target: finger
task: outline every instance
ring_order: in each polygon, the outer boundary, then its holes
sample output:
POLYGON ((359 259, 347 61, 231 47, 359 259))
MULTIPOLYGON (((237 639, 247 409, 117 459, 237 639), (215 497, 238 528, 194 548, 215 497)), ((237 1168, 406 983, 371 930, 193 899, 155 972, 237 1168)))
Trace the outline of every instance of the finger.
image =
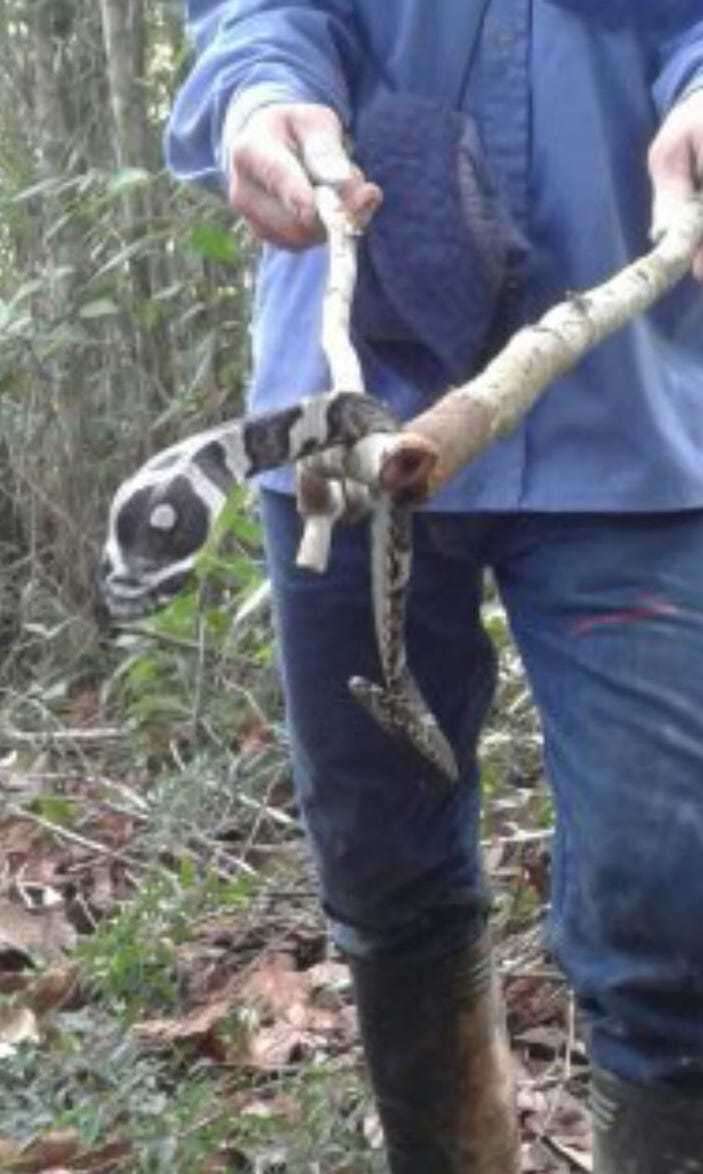
POLYGON ((650 153, 650 172, 654 189, 654 196, 651 234, 654 239, 658 239, 670 224, 681 204, 695 193, 697 184, 696 177, 697 166, 690 139, 683 137, 670 140, 665 138, 656 141, 650 153))
POLYGON ((292 215, 281 202, 245 176, 239 175, 233 178, 230 190, 230 201, 233 207, 245 220, 259 239, 286 249, 297 251, 319 242, 324 238, 324 232, 316 219, 310 228, 292 215))
POLYGON ((360 230, 364 230, 383 201, 383 194, 381 189, 377 184, 367 181, 361 172, 355 169, 355 176, 342 187, 340 194, 347 211, 360 230))
POLYGON ((693 274, 696 280, 703 283, 703 248, 696 255, 693 264, 693 274))
POLYGON ((327 136, 321 134, 307 137, 301 146, 305 164, 312 178, 318 183, 328 184, 337 190, 349 214, 361 230, 365 228, 382 201, 381 189, 376 185, 367 181, 358 167, 354 166, 339 143, 332 140, 327 136))
POLYGON ((291 219, 297 220, 304 229, 314 231, 316 223, 316 212, 312 186, 303 166, 288 145, 272 136, 262 136, 257 140, 247 136, 234 148, 232 156, 232 180, 231 194, 235 200, 239 198, 238 189, 240 184, 248 184, 266 193, 271 199, 280 203, 291 219))

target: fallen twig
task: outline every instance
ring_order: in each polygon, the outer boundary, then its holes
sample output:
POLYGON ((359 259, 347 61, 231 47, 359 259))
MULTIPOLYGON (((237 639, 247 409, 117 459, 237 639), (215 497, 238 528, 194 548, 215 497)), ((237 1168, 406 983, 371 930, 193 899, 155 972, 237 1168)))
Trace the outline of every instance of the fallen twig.
POLYGON ((593 1169, 591 1155, 578 1151, 554 1138, 544 1136, 539 1139, 541 1144, 552 1150, 556 1155, 568 1162, 572 1169, 580 1171, 584 1171, 588 1174, 592 1174, 593 1169))
POLYGON ((123 850, 113 849, 101 843, 55 823, 27 809, 15 804, 9 804, 6 809, 7 813, 18 818, 29 821, 60 838, 75 844, 91 852, 119 860, 136 867, 141 867, 140 863, 123 850))
POLYGON ((48 744, 89 744, 126 739, 130 732, 125 727, 101 727, 74 729, 25 731, 6 727, 0 727, 0 743, 14 747, 41 746, 48 744))

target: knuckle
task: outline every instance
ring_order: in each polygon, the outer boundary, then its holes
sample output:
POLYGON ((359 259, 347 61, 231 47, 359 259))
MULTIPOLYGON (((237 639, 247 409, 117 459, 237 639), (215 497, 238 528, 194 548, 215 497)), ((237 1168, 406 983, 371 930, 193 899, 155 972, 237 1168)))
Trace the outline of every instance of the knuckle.
POLYGON ((255 149, 248 136, 242 135, 236 138, 233 142, 230 153, 230 160, 232 171, 234 176, 255 172, 255 149))
POLYGON ((249 190, 246 185, 241 182, 236 172, 234 172, 231 179, 229 190, 229 201, 232 208, 242 216, 247 217, 251 204, 251 199, 249 190))

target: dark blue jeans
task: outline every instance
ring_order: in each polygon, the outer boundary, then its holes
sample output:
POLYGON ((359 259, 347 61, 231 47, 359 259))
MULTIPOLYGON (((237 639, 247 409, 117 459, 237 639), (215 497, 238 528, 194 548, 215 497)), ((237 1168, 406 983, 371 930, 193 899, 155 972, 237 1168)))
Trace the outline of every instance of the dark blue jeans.
POLYGON ((483 568, 492 567, 527 669, 544 728, 546 764, 558 811, 549 938, 591 1020, 593 1060, 626 1079, 647 1083, 677 1081, 703 1090, 703 510, 663 515, 416 515, 416 557, 407 628, 410 663, 422 689, 457 750, 464 778, 457 789, 440 789, 413 755, 390 741, 349 697, 346 682, 355 673, 379 678, 369 605, 367 533, 364 527, 337 530, 330 572, 321 578, 294 568, 299 525, 291 498, 264 492, 263 511, 299 800, 320 875, 322 897, 337 939, 351 953, 400 950, 438 954, 483 920, 488 902, 478 857, 479 793, 475 746, 494 687, 494 654, 479 617, 483 568))

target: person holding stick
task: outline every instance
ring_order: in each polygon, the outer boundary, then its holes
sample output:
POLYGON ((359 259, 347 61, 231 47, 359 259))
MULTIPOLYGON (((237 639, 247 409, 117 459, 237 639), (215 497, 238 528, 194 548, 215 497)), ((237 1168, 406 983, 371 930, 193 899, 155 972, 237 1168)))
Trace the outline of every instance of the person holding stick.
MULTIPOLYGON (((421 688, 452 744, 462 778, 455 789, 437 787, 426 765, 388 739, 350 699, 345 682, 355 672, 375 675, 366 536, 361 526, 338 531, 328 574, 318 579, 294 566, 299 527, 290 479, 280 471, 263 479, 262 507, 299 804, 317 865, 324 909, 352 969, 364 1046, 393 1174, 516 1174, 520 1161, 508 1052, 486 925, 490 900, 480 866, 477 740, 495 685, 495 655, 480 619, 482 573, 491 567, 524 661, 544 729, 546 766, 557 809, 549 944, 570 978, 590 1028, 595 1174, 694 1174, 703 1167, 703 598, 703 340, 703 249, 677 290, 562 377, 513 432, 460 473, 415 516, 415 563, 408 619, 409 654, 421 688)), ((169 166, 178 177, 219 189, 264 243, 254 306, 252 408, 275 409, 327 387, 318 326, 327 265, 314 185, 334 185, 360 227, 367 225, 353 328, 368 387, 405 420, 481 367, 516 330, 573 289, 587 289, 633 259, 703 185, 703 17, 697 0, 442 0, 192 0, 186 6, 198 56, 174 103, 166 140, 169 166)))

